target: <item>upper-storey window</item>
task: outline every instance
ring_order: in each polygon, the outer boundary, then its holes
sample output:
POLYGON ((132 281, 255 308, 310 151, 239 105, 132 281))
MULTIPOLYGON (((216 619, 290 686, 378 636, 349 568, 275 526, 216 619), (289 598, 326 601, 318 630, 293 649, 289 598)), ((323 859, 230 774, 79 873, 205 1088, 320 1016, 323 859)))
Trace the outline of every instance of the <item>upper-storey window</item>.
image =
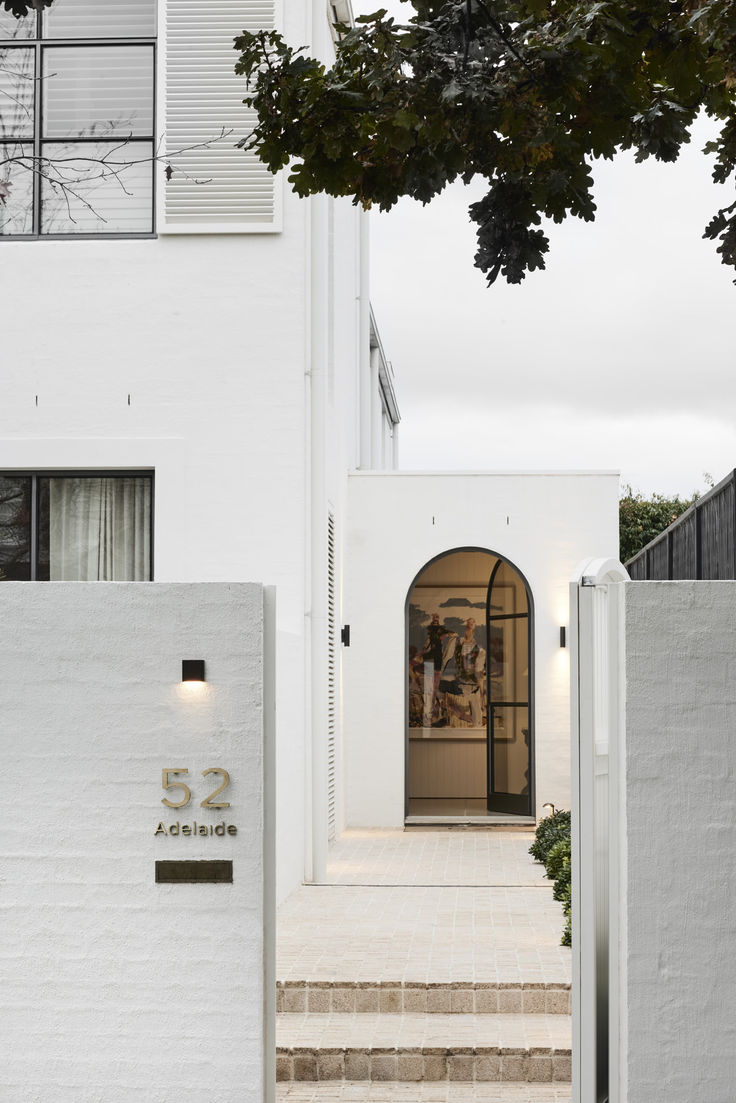
POLYGON ((55 0, 51 7, 18 20, 4 10, 0 12, 0 235, 23 236, 150 234, 154 231, 154 85, 156 0, 55 0))

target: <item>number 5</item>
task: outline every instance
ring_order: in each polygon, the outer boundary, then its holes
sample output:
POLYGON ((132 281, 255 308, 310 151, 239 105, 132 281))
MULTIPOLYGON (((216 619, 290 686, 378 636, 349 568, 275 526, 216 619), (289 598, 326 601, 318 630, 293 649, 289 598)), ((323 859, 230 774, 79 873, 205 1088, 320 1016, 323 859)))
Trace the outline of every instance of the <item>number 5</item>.
POLYGON ((171 808, 180 808, 187 805, 191 799, 191 790, 185 783, 176 781, 169 781, 169 776, 179 774, 188 774, 189 770, 182 768, 174 769, 162 769, 162 786, 165 790, 180 789, 184 795, 182 800, 178 802, 173 802, 166 798, 162 798, 162 803, 171 808))

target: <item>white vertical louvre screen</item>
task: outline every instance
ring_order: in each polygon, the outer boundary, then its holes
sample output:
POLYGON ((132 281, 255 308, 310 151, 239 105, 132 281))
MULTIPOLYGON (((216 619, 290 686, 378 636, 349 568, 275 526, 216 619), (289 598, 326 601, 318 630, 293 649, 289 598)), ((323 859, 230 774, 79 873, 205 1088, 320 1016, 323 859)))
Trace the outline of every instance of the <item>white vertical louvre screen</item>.
POLYGON ((159 176, 161 193, 159 228, 162 232, 197 233, 277 232, 281 229, 280 178, 275 178, 253 153, 236 148, 238 141, 247 136, 255 122, 255 113, 242 103, 246 93, 245 80, 232 72, 237 57, 232 40, 243 30, 255 31, 275 29, 277 0, 211 0, 206 5, 199 0, 164 0, 162 69, 159 87, 165 99, 163 117, 165 121, 164 157, 159 176), (166 165, 170 166, 170 180, 166 179, 166 165))
POLYGON ((327 593, 328 605, 328 699, 327 703, 328 717, 327 777, 328 817, 328 842, 336 837, 336 760, 337 694, 336 690, 337 668, 336 639, 336 594, 335 571, 335 522, 333 513, 328 513, 328 589, 327 593))

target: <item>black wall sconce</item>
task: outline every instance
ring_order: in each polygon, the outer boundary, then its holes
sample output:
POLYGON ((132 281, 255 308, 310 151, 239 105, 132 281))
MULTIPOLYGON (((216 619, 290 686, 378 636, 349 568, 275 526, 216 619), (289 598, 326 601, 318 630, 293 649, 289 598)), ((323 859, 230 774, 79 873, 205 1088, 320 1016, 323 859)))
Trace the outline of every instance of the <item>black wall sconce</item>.
POLYGON ((205 660, 182 660, 182 682, 205 682, 205 660))
POLYGON ((561 626, 559 630, 560 636, 560 648, 566 648, 566 626, 561 626))
POLYGON ((342 627, 341 632, 341 640, 342 644, 346 647, 350 647, 350 625, 348 624, 342 627))

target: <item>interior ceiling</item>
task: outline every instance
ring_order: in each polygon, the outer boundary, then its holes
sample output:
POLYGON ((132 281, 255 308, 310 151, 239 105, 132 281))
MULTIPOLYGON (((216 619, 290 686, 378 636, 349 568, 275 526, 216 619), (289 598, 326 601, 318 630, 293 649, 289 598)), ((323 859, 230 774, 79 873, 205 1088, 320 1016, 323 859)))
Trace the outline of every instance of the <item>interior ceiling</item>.
POLYGON ((487 587, 493 569, 499 558, 488 551, 460 551, 449 553, 432 563, 421 572, 416 581, 415 586, 436 586, 459 585, 487 587))

